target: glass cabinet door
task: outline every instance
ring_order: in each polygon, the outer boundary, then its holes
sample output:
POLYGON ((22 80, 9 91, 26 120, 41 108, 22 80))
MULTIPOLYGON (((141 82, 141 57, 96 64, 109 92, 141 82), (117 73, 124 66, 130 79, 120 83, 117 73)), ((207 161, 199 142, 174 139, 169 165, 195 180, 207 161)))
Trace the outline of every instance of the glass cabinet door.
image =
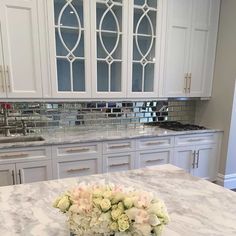
POLYGON ((125 97, 126 93, 125 88, 126 90, 127 62, 127 53, 126 49, 127 41, 126 39, 127 35, 127 6, 127 0, 92 0, 92 21, 91 25, 92 29, 92 46, 93 74, 93 93, 94 97, 102 97, 106 98, 106 95, 110 97, 125 97))
POLYGON ((90 97, 90 86, 89 80, 91 76, 89 74, 89 51, 88 51, 90 42, 89 35, 89 10, 88 1, 82 0, 53 0, 54 19, 53 26, 55 47, 53 55, 55 55, 54 62, 55 60, 55 77, 57 79, 53 89, 61 97, 90 97))
POLYGON ((159 29, 159 25, 157 25, 159 18, 158 14, 160 12, 158 8, 159 6, 159 0, 132 0, 130 6, 130 17, 131 27, 129 30, 129 38, 130 40, 128 49, 129 51, 129 75, 130 79, 129 86, 129 96, 134 97, 157 97, 157 91, 159 72, 159 52, 160 46, 159 29))

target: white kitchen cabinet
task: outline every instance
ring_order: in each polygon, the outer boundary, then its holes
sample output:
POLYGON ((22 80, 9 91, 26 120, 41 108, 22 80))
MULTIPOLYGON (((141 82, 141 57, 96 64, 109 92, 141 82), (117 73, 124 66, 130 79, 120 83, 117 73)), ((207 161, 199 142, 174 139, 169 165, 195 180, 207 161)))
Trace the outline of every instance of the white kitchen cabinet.
POLYGON ((195 151, 195 147, 193 146, 188 146, 184 147, 176 148, 174 152, 174 165, 175 165, 183 169, 187 172, 193 174, 194 165, 195 165, 194 159, 195 151))
POLYGON ((135 168, 135 164, 136 160, 135 152, 130 152, 132 153, 121 153, 115 154, 103 155, 103 173, 110 172, 116 172, 120 171, 131 170, 135 168))
POLYGON ((143 168, 149 166, 173 163, 173 154, 174 138, 170 136, 165 136, 167 137, 159 137, 145 138, 141 138, 136 140, 136 168, 143 168))
POLYGON ((11 185, 29 183, 41 181, 44 181, 52 179, 52 171, 51 160, 46 160, 48 161, 22 162, 14 164, 4 164, 0 165, 0 186, 4 186, 11 185))
POLYGON ((138 152, 136 158, 136 168, 143 168, 149 166, 166 164, 171 163, 172 165, 172 161, 173 155, 172 149, 156 149, 158 150, 142 151, 138 152))
POLYGON ((0 186, 10 185, 35 182, 39 181, 50 180, 52 177, 51 151, 51 147, 40 147, 9 148, 0 150, 0 186))
POLYGON ((63 1, 59 0, 47 0, 48 19, 49 39, 50 58, 51 68, 52 88, 53 98, 87 98, 91 97, 91 85, 90 42, 90 1, 84 0, 63 1))
POLYGON ((122 140, 117 140, 113 141, 103 142, 103 154, 118 153, 123 153, 123 152, 127 153, 135 151, 136 143, 135 145, 135 140, 131 139, 126 139, 122 140))
POLYGON ((130 170, 135 168, 136 164, 136 157, 135 153, 136 145, 136 141, 133 139, 126 139, 122 140, 117 140, 105 142, 103 142, 103 172, 112 172, 130 170))
POLYGON ((63 178, 72 177, 102 173, 102 143, 96 142, 91 143, 67 144, 52 147, 53 171, 53 178, 63 178))
POLYGON ((164 70, 163 79, 163 97, 207 97, 211 96, 211 92, 213 76, 215 56, 217 38, 220 0, 167 0, 167 28, 164 70))
POLYGON ((129 12, 128 25, 129 23, 128 46, 128 92, 127 96, 133 98, 138 98, 143 97, 147 98, 152 97, 157 97, 160 75, 161 51, 161 35, 163 11, 163 0, 157 1, 158 0, 148 1, 137 1, 129 1, 129 12))
POLYGON ((51 71, 53 98, 102 98, 106 99, 113 98, 130 98, 151 97, 156 98, 159 84, 158 83, 160 76, 161 44, 162 6, 163 0, 143 1, 134 1, 116 0, 102 1, 98 0, 88 1, 83 0, 71 1, 51 0, 47 2, 48 16, 49 45, 51 60, 51 71))
POLYGON ((196 149, 196 157, 195 162, 194 175, 201 178, 214 181, 216 179, 217 159, 217 146, 215 145, 205 145, 201 146, 198 146, 196 149))
POLYGON ((15 164, 3 164, 5 165, 0 165, 0 186, 6 186, 15 184, 16 180, 15 171, 15 164))
POLYGON ((42 87, 41 64, 40 46, 38 26, 40 23, 38 16, 38 0, 0 0, 0 39, 0 80, 1 78, 0 94, 1 98, 42 98, 42 87))
POLYGON ((91 175, 95 174, 102 173, 102 157, 100 156, 93 156, 95 157, 90 157, 82 158, 84 157, 78 158, 70 157, 66 158, 56 159, 53 160, 53 177, 57 179, 62 178, 75 177, 87 175, 91 175))
POLYGON ((93 0, 91 3, 91 45, 92 77, 92 96, 95 98, 122 98, 126 97, 127 69, 127 47, 126 47, 128 39, 127 37, 128 27, 127 18, 128 20, 128 1, 124 0, 116 1, 107 1, 93 0))
POLYGON ((20 163, 16 163, 16 167, 17 183, 21 184, 28 183, 36 182, 40 181, 44 181, 52 179, 52 169, 51 160, 49 160, 45 161, 28 162, 20 163))
POLYGON ((191 146, 179 147, 175 149, 174 156, 174 165, 175 165, 185 170, 186 172, 190 173, 195 176, 209 180, 214 181, 216 177, 217 167, 217 148, 215 144, 211 144, 207 145, 203 145, 191 146))

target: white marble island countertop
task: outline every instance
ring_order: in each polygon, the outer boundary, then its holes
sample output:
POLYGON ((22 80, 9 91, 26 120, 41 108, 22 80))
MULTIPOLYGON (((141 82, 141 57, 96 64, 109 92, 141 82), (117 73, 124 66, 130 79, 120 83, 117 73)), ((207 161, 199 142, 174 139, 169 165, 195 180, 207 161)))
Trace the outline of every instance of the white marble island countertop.
POLYGON ((67 236, 69 235, 65 222, 65 216, 58 212, 58 210, 51 207, 54 198, 63 192, 75 186, 78 182, 103 181, 107 183, 115 183, 155 192, 160 198, 164 200, 168 209, 170 215, 171 221, 165 230, 163 236, 236 236, 236 193, 206 181, 191 176, 180 169, 170 165, 163 165, 144 169, 125 172, 81 177, 77 178, 56 180, 24 185, 19 185, 0 188, 0 235, 9 236, 17 235, 38 236, 67 236))

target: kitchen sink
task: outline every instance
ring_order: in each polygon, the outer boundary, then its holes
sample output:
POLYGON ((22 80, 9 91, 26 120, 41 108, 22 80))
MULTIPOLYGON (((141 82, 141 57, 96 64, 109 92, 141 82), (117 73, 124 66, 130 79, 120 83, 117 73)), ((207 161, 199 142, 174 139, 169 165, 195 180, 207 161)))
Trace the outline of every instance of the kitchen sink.
POLYGON ((21 137, 12 137, 0 138, 0 144, 4 143, 8 143, 23 142, 33 142, 42 141, 46 140, 44 138, 40 136, 29 137, 25 137, 19 136, 21 137))

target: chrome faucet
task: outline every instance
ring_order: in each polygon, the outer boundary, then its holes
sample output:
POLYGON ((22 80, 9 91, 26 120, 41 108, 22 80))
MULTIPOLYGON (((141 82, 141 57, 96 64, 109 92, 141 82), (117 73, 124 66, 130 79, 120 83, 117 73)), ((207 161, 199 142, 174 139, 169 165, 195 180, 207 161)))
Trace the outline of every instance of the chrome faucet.
POLYGON ((21 120, 22 126, 22 133, 25 137, 27 134, 27 125, 25 121, 23 120, 21 120))
POLYGON ((4 132, 5 136, 10 136, 10 128, 8 120, 8 110, 7 109, 3 109, 3 116, 4 126, 1 128, 4 128, 4 132))

